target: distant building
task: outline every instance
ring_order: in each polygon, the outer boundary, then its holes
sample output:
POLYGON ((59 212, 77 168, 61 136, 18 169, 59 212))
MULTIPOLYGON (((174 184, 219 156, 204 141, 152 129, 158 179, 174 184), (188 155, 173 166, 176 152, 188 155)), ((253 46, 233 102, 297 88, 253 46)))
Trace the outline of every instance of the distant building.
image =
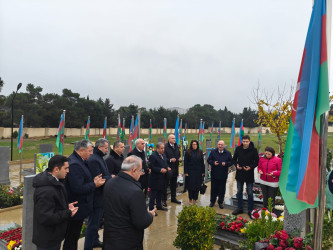
POLYGON ((176 111, 181 115, 186 114, 188 110, 189 109, 186 109, 178 107, 170 107, 172 108, 167 108, 167 110, 172 111, 176 110, 174 111, 176 111))

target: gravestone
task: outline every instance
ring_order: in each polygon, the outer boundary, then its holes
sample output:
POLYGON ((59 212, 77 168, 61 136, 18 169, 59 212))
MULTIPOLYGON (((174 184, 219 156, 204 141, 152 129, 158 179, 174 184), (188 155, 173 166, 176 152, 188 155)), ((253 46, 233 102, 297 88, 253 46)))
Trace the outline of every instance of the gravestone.
POLYGON ((162 142, 163 144, 164 138, 163 137, 159 137, 158 140, 158 142, 162 142))
POLYGON ((125 145, 124 154, 123 152, 124 158, 126 158, 129 152, 130 147, 128 144, 126 147, 125 145))
POLYGON ((209 148, 211 148, 211 141, 210 140, 206 140, 206 149, 209 148))
POLYGON ((215 142, 215 148, 216 148, 218 143, 220 140, 221 139, 216 139, 215 142))
POLYGON ((124 140, 124 144, 125 146, 128 145, 128 140, 124 140))
POLYGON ((42 153, 53 152, 53 144, 40 144, 39 147, 39 152, 42 153))
POLYGON ((9 172, 9 157, 10 151, 9 147, 5 147, 3 146, 1 147, 0 148, 0 186, 1 184, 6 185, 10 185, 9 172))
POLYGON ((285 205, 284 210, 284 229, 288 234, 297 233, 297 236, 303 237, 305 236, 306 224, 306 210, 305 210, 298 214, 289 214, 288 210, 287 209, 285 205))
POLYGON ((23 204, 22 219, 22 249, 33 250, 37 249, 35 245, 32 243, 33 225, 33 215, 34 203, 33 199, 34 193, 34 189, 32 185, 33 181, 33 179, 35 175, 24 176, 23 204))

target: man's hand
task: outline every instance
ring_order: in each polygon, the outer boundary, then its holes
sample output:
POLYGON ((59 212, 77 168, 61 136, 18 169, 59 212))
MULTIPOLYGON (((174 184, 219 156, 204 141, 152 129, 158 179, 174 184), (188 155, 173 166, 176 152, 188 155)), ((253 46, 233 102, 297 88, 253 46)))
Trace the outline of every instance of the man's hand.
POLYGON ((148 173, 150 174, 151 173, 151 169, 148 169, 148 173))
POLYGON ((171 162, 176 162, 176 158, 171 158, 171 160, 170 158, 171 162))
POLYGON ((171 171, 171 168, 170 167, 166 168, 169 170, 167 171, 171 171))
POLYGON ((257 172, 262 175, 264 173, 262 172, 264 171, 260 170, 257 172))
POLYGON ((167 172, 167 169, 163 168, 161 169, 161 173, 163 173, 163 174, 167 172))
POLYGON ((177 160, 180 162, 182 162, 182 158, 181 157, 177 160))
POLYGON ((185 176, 189 176, 187 172, 185 175, 185 176))
POLYGON ((147 211, 153 215, 153 218, 156 214, 156 208, 152 209, 154 210, 149 211, 147 211))
POLYGON ((239 166, 239 164, 237 164, 237 168, 238 170, 242 170, 242 167, 239 166))
POLYGON ((73 213, 71 213, 71 217, 73 217, 76 213, 78 211, 78 207, 75 207, 73 206, 79 202, 78 201, 68 204, 68 206, 69 210, 73 213))
POLYGON ((225 166, 227 164, 224 162, 222 162, 222 166, 225 166))
POLYGON ((216 166, 220 165, 219 164, 218 161, 215 161, 214 164, 216 166))
POLYGON ((105 181, 106 180, 102 178, 102 174, 99 175, 95 177, 94 176, 94 181, 96 188, 100 187, 100 186, 104 185, 105 181))
POLYGON ((248 166, 244 167, 245 172, 246 171, 249 171, 251 168, 248 166))

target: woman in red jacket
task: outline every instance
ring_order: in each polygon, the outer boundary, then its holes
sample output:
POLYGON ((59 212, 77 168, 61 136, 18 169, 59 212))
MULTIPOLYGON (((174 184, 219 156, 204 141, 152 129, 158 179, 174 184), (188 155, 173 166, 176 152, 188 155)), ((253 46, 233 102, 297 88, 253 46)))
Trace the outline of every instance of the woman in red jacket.
POLYGON ((265 150, 265 156, 261 158, 260 158, 258 166, 258 171, 260 175, 260 179, 261 187, 263 195, 263 203, 264 207, 268 208, 268 200, 270 196, 272 199, 272 204, 274 209, 275 201, 275 199, 279 185, 279 177, 281 173, 282 161, 279 157, 275 156, 275 150, 271 147, 266 147, 265 150))

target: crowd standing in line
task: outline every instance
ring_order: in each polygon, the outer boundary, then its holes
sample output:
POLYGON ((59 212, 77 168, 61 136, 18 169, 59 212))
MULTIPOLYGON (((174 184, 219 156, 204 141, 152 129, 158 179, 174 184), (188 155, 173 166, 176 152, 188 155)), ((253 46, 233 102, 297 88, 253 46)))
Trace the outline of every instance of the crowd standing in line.
MULTIPOLYGON (((82 140, 76 143, 73 152, 68 158, 58 155, 51 158, 47 170, 35 176, 33 184, 35 188, 34 198, 33 241, 37 246, 39 250, 59 250, 64 239, 63 250, 76 250, 84 219, 88 219, 88 225, 83 249, 88 250, 103 246, 104 250, 115 249, 143 249, 143 241, 144 231, 153 221, 153 217, 157 215, 156 210, 167 211, 166 196, 166 188, 170 184, 171 196, 171 202, 181 204, 176 198, 176 189, 179 164, 182 160, 179 147, 175 142, 175 136, 171 134, 166 144, 157 143, 156 150, 149 158, 148 166, 144 150, 145 144, 144 140, 140 138, 135 141, 135 148, 124 158, 124 144, 119 141, 115 142, 109 156, 104 160, 109 148, 109 142, 102 138, 96 141, 95 148, 89 140, 82 140), (99 241, 98 230, 104 216, 104 242, 99 241), (148 210, 146 201, 148 188, 150 188, 148 210)), ((274 149, 268 146, 265 150, 265 157, 259 160, 258 153, 248 135, 242 137, 242 145, 237 147, 232 157, 222 140, 217 143, 217 148, 212 151, 207 160, 211 167, 211 184, 210 207, 214 207, 216 199, 221 210, 223 206, 229 166, 235 165, 236 171, 238 207, 232 214, 242 214, 243 188, 245 182, 247 190, 249 213, 253 210, 253 194, 254 170, 259 164, 258 171, 261 176, 261 182, 264 198, 264 206, 267 206, 268 197, 275 199, 278 180, 281 169, 281 159, 275 156, 274 149)), ((199 148, 198 140, 192 140, 184 155, 184 170, 190 205, 196 205, 199 191, 205 175, 204 154, 199 148)))

